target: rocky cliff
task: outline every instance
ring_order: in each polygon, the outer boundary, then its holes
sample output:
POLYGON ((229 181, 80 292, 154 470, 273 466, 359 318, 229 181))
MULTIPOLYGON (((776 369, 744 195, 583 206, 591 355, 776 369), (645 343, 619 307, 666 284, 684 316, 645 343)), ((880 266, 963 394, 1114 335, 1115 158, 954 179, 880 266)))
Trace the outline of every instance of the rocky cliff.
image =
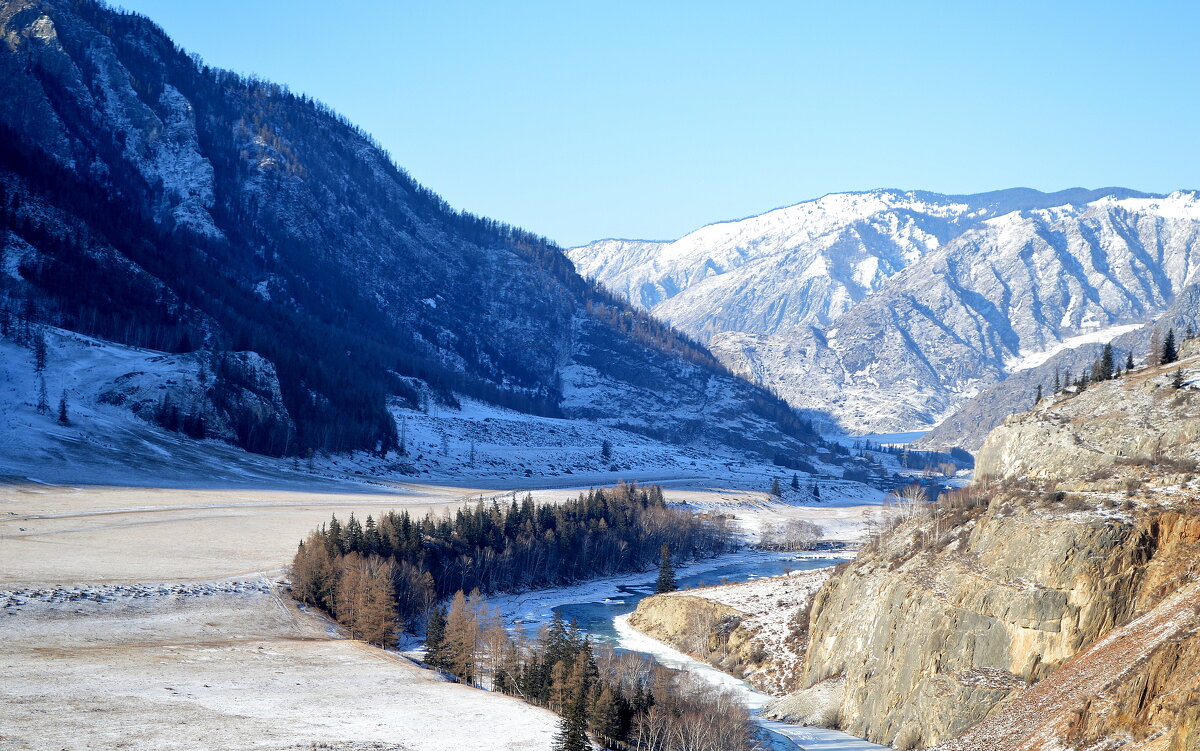
MULTIPOLYGON (((989 438, 980 456, 982 471, 1005 481, 964 489, 930 506, 897 511, 874 542, 821 589, 814 602, 801 691, 772 705, 775 716, 802 721, 825 715, 846 731, 902 748, 991 749, 1006 748, 1195 748, 1200 616, 1200 498, 1192 474, 1190 437, 1199 422, 1193 390, 1166 382, 1176 365, 1101 384, 1013 419, 989 438)), ((1185 381, 1194 376, 1195 359, 1182 363, 1185 381)))
POLYGON ((1032 411, 1016 415, 990 433, 978 455, 976 470, 980 476, 990 475, 1002 479, 1028 478, 1055 481, 1093 478, 1114 473, 1120 465, 1139 465, 1157 470, 1154 479, 1159 482, 1176 480, 1170 470, 1195 471, 1200 454, 1200 392, 1190 383, 1200 365, 1200 348, 1190 341, 1184 345, 1182 361, 1167 365, 1142 369, 1083 392, 1048 396, 1032 411), (1173 386, 1177 369, 1189 374, 1182 389, 1173 386))

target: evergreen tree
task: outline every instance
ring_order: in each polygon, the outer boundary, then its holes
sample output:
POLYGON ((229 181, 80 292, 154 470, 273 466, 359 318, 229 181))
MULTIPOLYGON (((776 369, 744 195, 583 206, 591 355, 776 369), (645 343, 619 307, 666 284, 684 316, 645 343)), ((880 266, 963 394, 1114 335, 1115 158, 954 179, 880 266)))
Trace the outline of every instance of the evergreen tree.
POLYGON ((1132 372, 1134 368, 1134 362, 1132 352, 1131 350, 1127 355, 1125 366, 1126 373, 1132 372))
POLYGON ((445 636, 445 625, 446 617, 444 607, 438 606, 431 611, 426 625, 425 662, 432 667, 439 669, 446 669, 447 663, 445 636))
POLYGON ((1113 349, 1111 344, 1105 344, 1100 362, 1098 371, 1096 374, 1096 381, 1112 380, 1115 365, 1113 349))
POLYGON ((38 399, 37 404, 37 410, 39 414, 49 414, 49 408, 46 382, 44 376, 39 375, 38 399))
POLYGON ((45 370, 47 362, 47 347, 44 333, 42 329, 38 328, 35 333, 32 344, 35 372, 41 373, 45 370))
POLYGON ((819 502, 821 499, 821 495, 820 490, 818 484, 814 481, 811 487, 811 494, 815 502, 819 502))
POLYGON ((673 566, 671 561, 669 545, 665 543, 661 547, 659 572, 656 583, 656 594, 664 593, 674 591, 678 589, 673 566))
POLYGON ((1160 360, 1160 364, 1168 364, 1177 361, 1178 357, 1174 332, 1173 329, 1169 329, 1165 338, 1163 345, 1162 354, 1160 360))
POLYGON ((772 479, 772 483, 770 492, 772 496, 780 497, 782 494, 781 487, 777 477, 772 479))
POLYGON ((1043 388, 1041 384, 1038 384, 1036 391, 1034 406, 1037 406, 1042 401, 1043 397, 1043 388))
POLYGON ((61 395, 58 407, 58 422, 63 425, 69 425, 68 405, 66 391, 64 390, 61 395))
POLYGON ((582 700, 571 700, 565 708, 559 727, 559 733, 555 736, 552 748, 556 751, 590 751, 591 745, 587 736, 587 722, 582 700))
POLYGON ((799 490, 800 486, 798 475, 797 473, 794 473, 791 482, 791 487, 795 490, 799 490))
POLYGON ((1059 372, 1056 366, 1055 371, 1053 393, 1058 394, 1061 390, 1061 384, 1059 372))
POLYGON ((362 527, 352 512, 351 513, 345 528, 345 549, 349 552, 363 552, 364 547, 363 545, 364 539, 362 527))
POLYGON ((568 627, 559 612, 554 611, 549 624, 542 638, 542 653, 548 668, 552 668, 557 663, 570 661, 573 655, 572 636, 568 627))
POLYGON ((609 462, 612 457, 612 445, 609 440, 605 439, 601 446, 600 457, 603 462, 609 462))
POLYGON ((1181 389, 1184 385, 1185 382, 1183 377, 1182 370, 1177 368, 1173 375, 1172 382, 1173 388, 1177 389, 1181 389))

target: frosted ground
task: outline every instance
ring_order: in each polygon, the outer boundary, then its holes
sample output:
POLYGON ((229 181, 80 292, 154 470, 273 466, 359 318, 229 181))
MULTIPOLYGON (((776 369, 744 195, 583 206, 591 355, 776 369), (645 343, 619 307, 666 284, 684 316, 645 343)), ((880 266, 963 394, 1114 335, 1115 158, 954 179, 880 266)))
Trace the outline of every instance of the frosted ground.
POLYGON ((468 402, 461 409, 400 410, 410 454, 404 464, 371 456, 320 457, 312 464, 251 455, 216 441, 190 442, 97 398, 108 382, 133 371, 148 381, 184 378, 176 358, 51 330, 46 378, 52 403, 63 390, 69 397, 71 426, 36 412, 36 379, 28 351, 0 341, 0 602, 0 629, 6 644, 0 688, 0 745, 7 749, 151 747, 289 749, 322 742, 339 749, 548 749, 557 718, 511 699, 439 681, 404 658, 346 640, 320 616, 296 608, 280 591, 279 581, 299 539, 331 514, 364 516, 392 509, 439 513, 482 497, 504 499, 531 491, 537 500, 552 502, 619 479, 661 482, 669 498, 699 511, 729 513, 748 534, 764 522, 797 517, 815 520, 831 537, 854 538, 881 497, 878 491, 838 480, 821 479, 822 503, 812 506, 805 475, 799 492, 786 487, 791 473, 716 451, 684 449, 592 423, 535 418, 468 402), (763 493, 774 476, 785 480, 782 502, 763 493), (613 460, 600 462, 601 441, 613 444, 613 460))

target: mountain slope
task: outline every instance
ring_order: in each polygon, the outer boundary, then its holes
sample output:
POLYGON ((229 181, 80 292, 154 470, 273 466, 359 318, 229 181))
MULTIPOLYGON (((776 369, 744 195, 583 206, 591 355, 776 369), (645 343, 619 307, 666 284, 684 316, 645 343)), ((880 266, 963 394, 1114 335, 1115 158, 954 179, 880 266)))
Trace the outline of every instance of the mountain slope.
POLYGON ((1048 194, 1022 188, 960 197, 920 191, 883 190, 829 195, 745 219, 707 225, 673 242, 602 240, 566 251, 580 272, 695 335, 724 331, 770 334, 808 324, 825 325, 882 285, 888 278, 970 228, 1004 213, 1092 201, 1103 196, 1138 196, 1134 191, 1113 188, 1094 191, 1074 189, 1048 194))
POLYGON ((0 138, 11 147, 0 150, 0 292, 24 342, 30 341, 28 324, 48 323, 129 344, 169 351, 257 351, 274 366, 289 419, 261 431, 248 448, 278 455, 314 448, 387 450, 398 442, 386 399, 395 395, 415 406, 420 392, 411 379, 423 380, 448 402, 458 393, 538 414, 587 415, 675 440, 729 441, 767 453, 794 450, 808 430, 779 399, 729 375, 704 348, 584 281, 557 247, 522 230, 454 210, 395 166, 371 139, 329 110, 280 86, 210 68, 178 48, 150 21, 90 2, 5 0, 0 12, 0 138), (609 406, 585 398, 593 387, 623 397, 609 406))
MULTIPOLYGON (((1062 383, 1066 383, 1069 375, 1076 377, 1091 367, 1102 354, 1104 344, 1092 340, 1056 353, 1042 363, 1010 372, 1004 380, 984 390, 965 404, 951 416, 917 441, 916 445, 929 448, 958 446, 974 451, 980 447, 990 431, 1000 425, 1006 417, 1031 407, 1040 385, 1045 395, 1052 393, 1056 377, 1062 383)), ((1172 328, 1180 336, 1189 329, 1200 330, 1200 285, 1191 284, 1180 291, 1166 310, 1151 324, 1134 327, 1110 340, 1116 358, 1122 366, 1130 354, 1140 366, 1148 354, 1152 327, 1162 333, 1172 328)))

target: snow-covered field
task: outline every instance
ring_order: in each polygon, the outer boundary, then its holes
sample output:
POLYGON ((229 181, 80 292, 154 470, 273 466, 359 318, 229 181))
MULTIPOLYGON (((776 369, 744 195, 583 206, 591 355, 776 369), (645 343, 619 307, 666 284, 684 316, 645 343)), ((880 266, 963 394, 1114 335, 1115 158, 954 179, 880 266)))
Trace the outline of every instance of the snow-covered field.
POLYGON ((429 751, 550 749, 558 717, 515 699, 444 682, 398 655, 339 637, 322 619, 302 611, 262 580, 234 591, 218 583, 172 592, 170 586, 147 588, 109 587, 89 596, 51 603, 47 598, 22 597, 23 606, 0 609, 0 629, 5 645, 0 693, 0 748, 18 750, 123 748, 192 751, 199 748, 275 750, 320 748, 429 751))

